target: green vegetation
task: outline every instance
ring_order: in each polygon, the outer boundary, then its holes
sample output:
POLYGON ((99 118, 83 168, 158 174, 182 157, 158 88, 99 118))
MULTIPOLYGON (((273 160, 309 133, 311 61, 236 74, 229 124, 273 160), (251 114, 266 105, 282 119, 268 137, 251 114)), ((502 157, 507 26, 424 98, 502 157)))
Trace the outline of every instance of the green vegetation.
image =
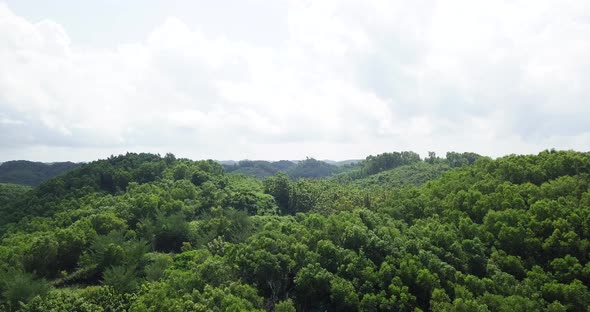
POLYGON ((31 190, 31 187, 17 184, 0 183, 0 205, 4 205, 9 203, 15 200, 20 197, 25 193, 31 190))
POLYGON ((228 173, 249 175, 258 178, 263 178, 277 174, 279 172, 285 172, 296 166, 294 162, 285 160, 281 161, 274 162, 264 161, 257 161, 243 160, 238 162, 231 165, 223 165, 225 169, 228 173))
POLYGON ((511 155, 495 160, 470 153, 448 153, 444 159, 432 154, 423 161, 413 152, 389 153, 369 157, 358 164, 333 168, 328 164, 311 159, 280 169, 263 179, 239 173, 229 174, 218 162, 177 159, 172 155, 129 154, 96 161, 52 179, 31 190, 13 185, 0 185, 0 310, 11 311, 587 311, 590 301, 590 153, 551 150, 535 155, 511 155))
POLYGON ((256 161, 244 160, 230 165, 228 164, 223 165, 226 172, 234 174, 243 174, 259 178, 263 178, 275 175, 281 172, 286 174, 292 179, 311 178, 316 179, 330 176, 334 174, 347 171, 354 167, 355 163, 348 161, 341 165, 337 162, 333 164, 323 161, 319 161, 313 158, 307 158, 304 160, 296 162, 284 160, 274 162, 264 161, 256 161))
POLYGON ((79 167, 82 164, 78 164, 70 162, 58 162, 49 164, 45 163, 20 160, 18 161, 9 161, 0 164, 0 183, 4 183, 19 184, 31 186, 37 186, 43 182, 51 178, 79 167))
MULTIPOLYGON (((425 183, 428 181, 441 177, 443 173, 451 169, 451 168, 448 164, 444 162, 433 164, 425 162, 417 162, 412 164, 400 166, 393 169, 383 171, 354 181, 354 183, 364 187, 380 187, 398 188, 413 185, 420 185, 425 183)), ((341 179, 344 179, 339 175, 336 179, 341 179)))

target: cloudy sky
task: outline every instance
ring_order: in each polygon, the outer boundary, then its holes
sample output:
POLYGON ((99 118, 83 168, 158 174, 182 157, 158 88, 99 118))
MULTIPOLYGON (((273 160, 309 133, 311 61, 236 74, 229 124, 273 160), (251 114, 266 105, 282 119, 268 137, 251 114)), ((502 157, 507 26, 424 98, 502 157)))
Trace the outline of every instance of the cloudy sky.
POLYGON ((590 0, 526 1, 453 1, 332 0, 318 1, 259 0, 187 1, 106 0, 102 1, 57 0, 53 1, 0 0, 0 162, 12 159, 87 161, 129 151, 168 152, 194 159, 299 159, 310 156, 320 159, 349 159, 389 151, 414 150, 424 155, 428 151, 472 151, 494 157, 512 153, 536 153, 546 148, 590 150, 590 0))

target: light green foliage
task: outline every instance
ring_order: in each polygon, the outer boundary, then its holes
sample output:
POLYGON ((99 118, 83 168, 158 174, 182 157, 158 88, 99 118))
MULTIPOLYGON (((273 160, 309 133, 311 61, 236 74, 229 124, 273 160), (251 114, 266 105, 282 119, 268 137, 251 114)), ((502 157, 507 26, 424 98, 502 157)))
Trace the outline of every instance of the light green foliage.
MULTIPOLYGON (((426 182, 440 177, 445 172, 451 169, 451 167, 445 163, 435 164, 430 164, 426 162, 417 162, 407 165, 401 166, 359 179, 354 181, 355 184, 358 184, 363 187, 380 187, 385 186, 391 188, 397 188, 412 185, 420 185, 426 183, 426 182)), ((337 176, 336 179, 342 179, 347 176, 344 174, 341 176, 337 176)))
POLYGON ((90 301, 82 295, 80 291, 72 290, 53 290, 45 297, 37 296, 20 308, 20 311, 25 312, 63 311, 90 312, 101 312, 105 311, 101 306, 90 301))
POLYGON ((275 312, 296 312, 296 309, 292 300, 293 299, 287 299, 276 304, 275 307, 275 312))
POLYGON ((567 151, 545 151, 537 155, 511 155, 494 160, 471 153, 449 153, 442 159, 432 153, 424 161, 414 152, 387 153, 369 157, 358 164, 336 169, 312 158, 297 164, 289 162, 247 162, 226 168, 235 173, 227 176, 222 165, 212 161, 192 161, 168 155, 128 154, 90 163, 31 190, 0 184, 0 215, 7 218, 0 220, 0 310, 17 311, 427 311, 586 311, 590 301, 590 154, 567 151), (251 169, 265 180, 238 174, 251 169))

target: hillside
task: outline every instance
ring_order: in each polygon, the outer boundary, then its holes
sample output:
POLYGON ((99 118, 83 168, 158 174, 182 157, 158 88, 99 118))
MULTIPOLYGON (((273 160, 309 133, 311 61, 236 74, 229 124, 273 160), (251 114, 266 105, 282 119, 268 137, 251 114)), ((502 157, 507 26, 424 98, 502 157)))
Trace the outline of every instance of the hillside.
POLYGON ((421 185, 431 180, 434 180, 441 177, 443 173, 451 169, 450 165, 444 162, 433 164, 426 162, 417 162, 412 164, 400 166, 393 169, 386 170, 366 177, 355 180, 354 183, 362 187, 375 187, 398 188, 414 185, 421 185))
POLYGON ((18 160, 16 161, 9 161, 0 164, 0 183, 8 183, 32 186, 37 186, 43 182, 53 177, 69 171, 79 167, 80 164, 69 162, 43 163, 39 162, 34 162, 22 160, 18 160))
POLYGON ((0 218, 0 308, 9 311, 123 311, 586 311, 590 301, 590 153, 550 150, 534 155, 509 155, 496 160, 470 153, 448 153, 445 159, 432 155, 424 161, 411 152, 393 152, 369 157, 349 171, 326 178, 315 178, 313 168, 324 174, 325 166, 311 159, 299 169, 314 178, 291 179, 284 171, 263 179, 228 173, 218 162, 177 159, 173 155, 127 154, 93 162, 47 181, 33 190, 11 188, 0 218))
POLYGON ((264 161, 260 160, 256 161, 245 160, 237 162, 233 162, 227 161, 221 162, 224 168, 228 173, 235 174, 243 174, 261 179, 267 177, 275 175, 280 172, 287 174, 291 179, 312 178, 316 179, 328 177, 338 173, 349 171, 358 162, 352 160, 340 162, 320 161, 313 158, 309 158, 299 161, 291 161, 285 160, 270 162, 272 161, 264 161))
POLYGON ((258 178, 263 178, 274 175, 279 172, 283 171, 283 172, 287 171, 296 166, 296 163, 291 161, 286 160, 276 161, 275 162, 258 160, 259 161, 243 160, 238 162, 222 162, 223 166, 226 172, 236 174, 242 174, 258 178))

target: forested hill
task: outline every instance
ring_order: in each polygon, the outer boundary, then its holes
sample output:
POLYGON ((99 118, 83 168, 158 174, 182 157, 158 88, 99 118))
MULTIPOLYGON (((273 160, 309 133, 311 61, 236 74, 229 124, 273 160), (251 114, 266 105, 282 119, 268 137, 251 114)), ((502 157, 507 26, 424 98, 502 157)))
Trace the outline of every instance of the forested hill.
MULTIPOLYGON (((301 161, 293 161, 283 160, 279 161, 249 160, 220 162, 228 173, 237 174, 243 174, 259 178, 264 178, 283 172, 292 179, 310 178, 316 179, 336 176, 339 181, 363 179, 376 174, 405 166, 409 166, 408 172, 417 172, 432 171, 426 177, 434 178, 441 175, 433 172, 441 173, 447 169, 472 164, 481 156, 474 153, 463 153, 451 152, 447 153, 445 158, 438 157, 432 151, 427 159, 422 160, 419 154, 409 151, 401 152, 388 152, 376 155, 371 155, 362 160, 328 161, 320 161, 309 157, 301 161)), ((418 179, 414 182, 425 182, 427 179, 418 179)), ((405 181, 399 181, 399 185, 406 184, 405 181)))
MULTIPOLYGON (((444 159, 432 154, 424 160, 413 152, 387 153, 370 157, 342 172, 332 172, 328 178, 294 178, 280 172, 261 180, 244 174, 229 174, 218 162, 177 159, 173 155, 127 154, 93 162, 52 179, 31 190, 9 185, 0 185, 0 233, 0 310, 13 311, 587 311, 590 301, 590 153, 551 150, 535 155, 510 155, 496 160, 469 153, 449 153, 444 159)), ((324 168, 310 160, 305 168, 324 168)))
POLYGON ((0 164, 0 183, 8 183, 32 186, 37 186, 43 182, 53 177, 79 167, 81 164, 69 162, 44 163, 40 162, 34 162, 22 160, 16 161, 9 161, 0 164))
POLYGON ((249 175, 258 178, 263 178, 274 175, 280 172, 287 174, 291 179, 310 178, 322 178, 330 176, 334 174, 347 171, 354 167, 360 161, 346 161, 342 162, 324 161, 320 161, 313 158, 306 158, 305 160, 299 161, 290 161, 286 160, 276 161, 272 161, 256 160, 258 161, 244 160, 228 164, 227 162, 223 163, 224 168, 228 173, 249 175))

